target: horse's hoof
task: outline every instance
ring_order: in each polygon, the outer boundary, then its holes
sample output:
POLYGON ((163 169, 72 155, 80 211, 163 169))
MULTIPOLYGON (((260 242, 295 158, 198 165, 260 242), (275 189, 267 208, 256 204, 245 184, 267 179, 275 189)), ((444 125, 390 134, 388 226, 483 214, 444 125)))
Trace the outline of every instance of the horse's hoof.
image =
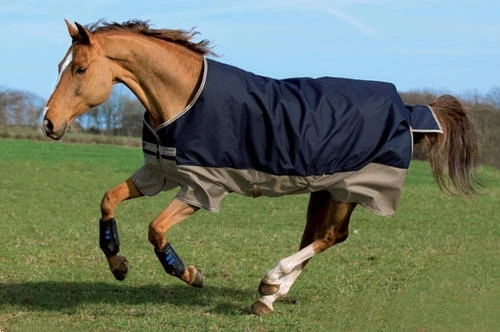
POLYGON ((259 315, 267 314, 273 312, 273 309, 269 307, 261 301, 259 300, 258 300, 251 306, 250 310, 252 314, 259 315))
POLYGON ((258 289, 259 293, 263 295, 272 295, 276 293, 280 289, 280 285, 274 285, 265 283, 261 281, 261 282, 258 289))
POLYGON ((126 270, 113 270, 112 272, 116 280, 121 281, 123 281, 126 277, 128 272, 128 268, 124 269, 126 270))
POLYGON ((197 268, 192 266, 188 266, 187 269, 190 276, 190 280, 189 285, 190 285, 197 288, 202 288, 203 286, 204 280, 204 276, 202 272, 197 268))
POLYGON ((108 260, 110 267, 111 271, 113 274, 116 280, 121 281, 123 281, 126 277, 129 269, 129 265, 127 259, 123 256, 119 255, 115 255, 115 256, 108 258, 108 260))

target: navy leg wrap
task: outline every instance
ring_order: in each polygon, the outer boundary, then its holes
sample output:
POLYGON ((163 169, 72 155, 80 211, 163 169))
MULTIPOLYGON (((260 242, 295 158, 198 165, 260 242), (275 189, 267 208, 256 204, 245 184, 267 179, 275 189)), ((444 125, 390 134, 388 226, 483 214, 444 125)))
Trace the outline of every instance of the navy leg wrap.
POLYGON ((185 267, 181 259, 177 254, 172 246, 168 243, 160 250, 154 250, 164 269, 168 274, 179 277, 183 275, 185 271, 185 267))
POLYGON ((100 247, 106 256, 107 257, 116 255, 119 251, 119 247, 120 245, 118 233, 116 220, 113 218, 106 220, 100 220, 100 230, 99 234, 100 236, 99 241, 100 247))

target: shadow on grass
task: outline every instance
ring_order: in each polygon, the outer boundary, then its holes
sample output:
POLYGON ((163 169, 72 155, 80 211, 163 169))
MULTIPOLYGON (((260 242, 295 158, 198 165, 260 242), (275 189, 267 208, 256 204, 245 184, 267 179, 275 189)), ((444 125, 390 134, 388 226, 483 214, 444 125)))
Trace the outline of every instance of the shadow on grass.
POLYGON ((163 286, 158 284, 137 286, 99 282, 95 283, 89 282, 67 282, 48 281, 44 282, 0 283, 0 306, 8 305, 22 307, 28 310, 68 312, 83 304, 139 305, 144 304, 170 304, 181 307, 186 306, 210 307, 209 311, 218 314, 229 315, 245 313, 249 312, 249 307, 255 295, 253 291, 222 287, 206 286, 200 289, 190 287, 184 284, 163 286))

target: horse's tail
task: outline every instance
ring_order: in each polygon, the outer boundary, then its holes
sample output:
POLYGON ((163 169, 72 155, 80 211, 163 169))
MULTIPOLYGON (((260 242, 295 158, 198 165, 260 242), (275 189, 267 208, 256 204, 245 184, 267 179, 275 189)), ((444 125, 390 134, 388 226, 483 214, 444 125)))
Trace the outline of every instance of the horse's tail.
POLYGON ((479 156, 478 139, 475 128, 463 105, 455 98, 449 95, 443 95, 431 103, 430 105, 439 121, 444 132, 444 134, 426 135, 424 141, 427 146, 430 166, 436 181, 441 190, 454 194, 462 194, 466 196, 475 193, 478 182, 476 180, 474 172, 479 156))

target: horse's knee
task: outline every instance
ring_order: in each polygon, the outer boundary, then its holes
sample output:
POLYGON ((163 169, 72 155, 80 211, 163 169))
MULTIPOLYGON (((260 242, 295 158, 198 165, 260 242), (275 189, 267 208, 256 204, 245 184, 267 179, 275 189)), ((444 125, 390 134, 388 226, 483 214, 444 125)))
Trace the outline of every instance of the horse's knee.
POLYGON ((155 242, 158 237, 158 233, 154 226, 153 226, 151 222, 148 227, 148 241, 153 245, 155 245, 156 242, 155 242))
POLYGON ((157 250, 161 250, 164 246, 166 243, 165 237, 164 236, 164 232, 163 232, 154 221, 149 224, 148 229, 148 240, 157 250))
POLYGON ((107 191, 103 196, 100 207, 102 216, 103 216, 103 220, 108 218, 112 215, 114 208, 113 201, 111 193, 111 191, 107 191))
POLYGON ((109 190, 104 194, 101 203, 101 207, 102 219, 109 219, 113 217, 115 209, 119 203, 126 199, 134 198, 139 197, 142 195, 137 189, 135 185, 131 179, 128 180, 109 190))

